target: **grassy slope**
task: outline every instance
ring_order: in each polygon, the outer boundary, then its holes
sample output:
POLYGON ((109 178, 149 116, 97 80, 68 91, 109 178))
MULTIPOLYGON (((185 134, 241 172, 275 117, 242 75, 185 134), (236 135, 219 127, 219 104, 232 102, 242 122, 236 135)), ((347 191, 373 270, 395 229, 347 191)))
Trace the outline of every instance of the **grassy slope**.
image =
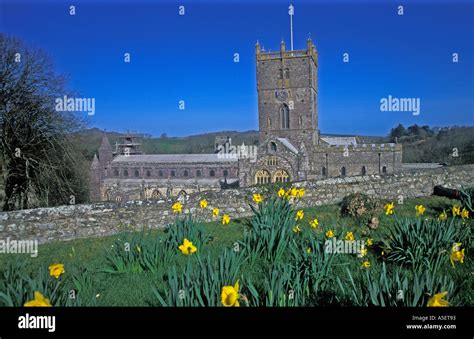
MULTIPOLYGON (((18 260, 27 260, 27 269, 34 273, 40 266, 46 267, 55 262, 65 263, 67 272, 68 264, 74 262, 82 263, 93 272, 93 280, 96 293, 100 294, 99 305, 122 306, 135 306, 148 305, 153 298, 151 290, 154 285, 162 280, 162 275, 166 272, 166 268, 156 273, 130 273, 117 275, 100 272, 106 265, 106 254, 117 239, 125 239, 126 233, 113 236, 100 238, 83 239, 66 242, 58 242, 41 245, 39 249, 39 257, 33 258, 23 255, 0 255, 0 267, 4 267, 7 262, 18 260)), ((383 239, 393 220, 380 213, 381 227, 375 231, 357 227, 351 219, 340 217, 338 205, 331 205, 311 208, 305 210, 305 221, 300 224, 308 227, 306 222, 317 216, 323 228, 327 226, 345 224, 353 228, 357 239, 371 237, 375 241, 383 239)), ((217 256, 226 247, 230 247, 236 241, 242 238, 245 220, 232 220, 230 224, 224 226, 219 223, 209 223, 204 225, 205 229, 214 237, 212 241, 202 252, 210 251, 213 256, 217 256)), ((436 217, 443 208, 448 208, 458 201, 437 197, 425 197, 427 198, 410 199, 395 209, 398 216, 413 216, 415 204, 423 204, 427 207, 426 216, 436 217)), ((448 268, 448 274, 455 276, 458 283, 463 282, 467 284, 462 291, 460 297, 466 304, 473 305, 471 293, 473 282, 471 271, 473 270, 472 260, 466 257, 466 263, 454 269, 448 268)), ((347 265, 355 271, 360 271, 360 259, 347 255, 341 255, 336 264, 340 266, 340 275, 347 265)), ((265 267, 257 268, 245 273, 256 276, 261 275, 265 267)), ((187 258, 177 254, 177 266, 183 266, 187 258)), ((164 234, 160 229, 149 232, 159 237, 164 234)), ((370 261, 381 260, 370 252, 368 257, 370 261)), ((336 226, 336 236, 340 227, 336 226)))

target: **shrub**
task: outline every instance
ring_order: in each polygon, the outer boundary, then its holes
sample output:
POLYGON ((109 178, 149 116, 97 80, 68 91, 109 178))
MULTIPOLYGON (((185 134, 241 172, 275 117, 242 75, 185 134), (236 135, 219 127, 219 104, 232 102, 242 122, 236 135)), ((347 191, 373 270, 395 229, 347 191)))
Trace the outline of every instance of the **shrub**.
POLYGON ((359 222, 367 225, 372 218, 375 214, 378 207, 378 204, 376 200, 363 193, 355 193, 345 196, 341 204, 341 215, 343 216, 355 218, 359 222))

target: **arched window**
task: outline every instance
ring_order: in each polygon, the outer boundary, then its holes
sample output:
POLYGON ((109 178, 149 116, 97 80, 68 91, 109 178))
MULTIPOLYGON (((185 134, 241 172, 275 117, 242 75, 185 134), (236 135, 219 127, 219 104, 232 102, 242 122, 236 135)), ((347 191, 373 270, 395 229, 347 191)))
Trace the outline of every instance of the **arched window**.
POLYGON ((362 175, 366 175, 366 167, 364 166, 362 166, 361 173, 362 175))
POLYGON ((283 79, 283 69, 279 69, 278 74, 278 79, 283 79))
POLYGON ((159 177, 163 177, 164 175, 164 174, 163 170, 159 170, 158 173, 159 177))
POLYGON ((122 201, 122 197, 121 196, 117 196, 115 199, 116 202, 121 202, 122 201))
POLYGON ((288 129, 290 128, 289 109, 287 105, 285 104, 283 104, 280 109, 281 121, 281 122, 282 129, 288 129))
POLYGON ((267 117, 267 127, 271 127, 271 121, 270 117, 267 117))
POLYGON ((171 177, 175 177, 176 175, 176 171, 175 170, 171 170, 171 177))
POLYGON ((116 168, 114 171, 114 176, 117 177, 119 176, 119 172, 116 168))
POLYGON ((196 172, 196 176, 199 177, 203 176, 202 175, 202 174, 201 170, 197 170, 196 172))
POLYGON ((270 183, 270 177, 271 179, 270 173, 266 170, 262 169, 262 170, 257 171, 255 175, 255 183, 258 184, 265 184, 270 183))
POLYGON ((135 169, 134 172, 134 177, 139 177, 139 170, 135 169))
POLYGON ((302 126, 302 118, 300 115, 298 120, 299 126, 302 126))
POLYGON ((286 68, 285 71, 285 79, 289 79, 290 75, 290 72, 288 68, 286 68))
POLYGON ((183 173, 184 177, 188 177, 189 173, 188 170, 184 170, 183 173))
POLYGON ((152 171, 148 170, 146 172, 146 177, 150 177, 151 176, 151 172, 152 171))
POLYGON ((382 173, 385 173, 383 174, 387 173, 387 168, 388 167, 384 166, 382 168, 382 173))
POLYGON ((289 181, 289 177, 288 173, 284 170, 277 170, 275 173, 273 182, 287 182, 289 181))
POLYGON ((223 173, 224 177, 227 177, 228 175, 228 170, 224 170, 223 173))
POLYGON ((270 142, 270 150, 272 153, 276 153, 277 151, 277 146, 275 142, 270 142))
POLYGON ((346 169, 347 168, 343 167, 341 169, 341 174, 342 176, 346 176, 346 169))
POLYGON ((129 174, 127 169, 124 169, 123 171, 123 175, 124 177, 128 177, 129 174))
POLYGON ((322 172, 322 176, 326 176, 327 174, 326 166, 325 168, 323 165, 322 169, 321 174, 322 172))
POLYGON ((214 170, 210 170, 209 173, 210 177, 215 177, 215 171, 214 170))
POLYGON ((158 200, 162 198, 162 195, 160 191, 158 190, 154 190, 152 193, 151 198, 154 200, 158 200))

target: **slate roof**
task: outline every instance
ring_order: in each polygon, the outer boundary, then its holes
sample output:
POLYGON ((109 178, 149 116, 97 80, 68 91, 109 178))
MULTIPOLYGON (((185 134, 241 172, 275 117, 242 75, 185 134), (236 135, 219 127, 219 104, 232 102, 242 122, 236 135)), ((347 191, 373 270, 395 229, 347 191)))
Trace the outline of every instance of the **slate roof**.
POLYGON ((331 146, 344 146, 357 145, 357 142, 356 137, 332 137, 328 136, 326 137, 321 137, 320 139, 325 142, 329 144, 331 146))
POLYGON ((212 163, 216 162, 225 163, 233 163, 238 161, 237 157, 233 157, 229 154, 227 158, 225 155, 217 154, 150 154, 148 155, 121 155, 117 156, 113 159, 112 164, 117 163, 212 163))
POLYGON ((291 151, 296 154, 298 154, 298 151, 296 147, 292 144, 291 143, 288 139, 284 138, 278 138, 276 139, 280 142, 291 151))

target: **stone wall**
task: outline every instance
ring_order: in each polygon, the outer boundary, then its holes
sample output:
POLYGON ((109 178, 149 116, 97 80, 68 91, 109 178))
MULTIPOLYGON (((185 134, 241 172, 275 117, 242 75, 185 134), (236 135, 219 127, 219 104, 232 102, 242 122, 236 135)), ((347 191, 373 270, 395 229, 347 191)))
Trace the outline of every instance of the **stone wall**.
MULTIPOLYGON (((173 221, 175 217, 171 211, 172 201, 135 201, 116 203, 111 202, 86 205, 66 206, 7 212, 0 212, 0 239, 35 239, 42 243, 54 240, 65 240, 115 234, 129 229, 160 228, 173 221)), ((363 192, 384 199, 396 199, 400 196, 407 198, 431 195, 434 185, 442 185, 452 188, 474 186, 474 165, 466 165, 382 175, 373 175, 320 180, 295 183, 295 186, 305 187, 306 193, 301 203, 305 207, 340 202, 348 193, 363 192)), ((186 214, 198 212, 198 202, 202 197, 209 201, 209 208, 216 207, 233 218, 243 217, 251 214, 249 202, 253 193, 259 191, 258 187, 224 191, 196 193, 187 197, 183 211, 186 214)), ((212 220, 210 209, 206 214, 206 220, 212 220)))

